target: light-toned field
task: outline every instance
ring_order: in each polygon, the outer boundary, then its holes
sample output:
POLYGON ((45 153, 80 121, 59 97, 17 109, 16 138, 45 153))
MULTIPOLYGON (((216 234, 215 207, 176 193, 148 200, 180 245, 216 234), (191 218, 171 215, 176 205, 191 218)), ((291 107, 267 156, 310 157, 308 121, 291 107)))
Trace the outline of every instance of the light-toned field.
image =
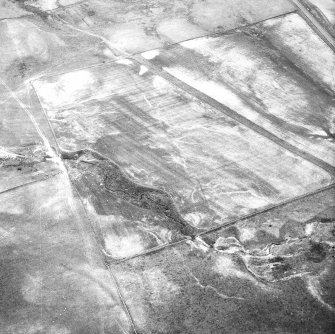
POLYGON ((141 54, 165 71, 202 92, 292 144, 330 164, 335 165, 334 137, 335 115, 334 93, 335 81, 335 56, 332 51, 297 14, 292 14, 280 19, 273 19, 239 32, 217 37, 207 37, 181 43, 164 50, 158 50, 155 58, 150 52, 141 54))
POLYGON ((331 333, 334 319, 334 247, 335 243, 334 178, 334 54, 302 18, 290 0, 187 0, 183 1, 73 0, 0 0, 0 334, 119 334, 326 333, 331 333))

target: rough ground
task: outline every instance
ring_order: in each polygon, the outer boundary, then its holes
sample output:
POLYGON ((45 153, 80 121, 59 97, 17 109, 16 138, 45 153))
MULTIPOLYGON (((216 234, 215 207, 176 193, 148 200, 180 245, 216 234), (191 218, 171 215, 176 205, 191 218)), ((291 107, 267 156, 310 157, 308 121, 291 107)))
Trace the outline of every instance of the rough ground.
POLYGON ((144 334, 299 333, 333 333, 335 326, 335 103, 334 2, 306 0, 180 0, 138 1, 114 0, 0 0, 0 334, 95 334, 140 333, 144 334))

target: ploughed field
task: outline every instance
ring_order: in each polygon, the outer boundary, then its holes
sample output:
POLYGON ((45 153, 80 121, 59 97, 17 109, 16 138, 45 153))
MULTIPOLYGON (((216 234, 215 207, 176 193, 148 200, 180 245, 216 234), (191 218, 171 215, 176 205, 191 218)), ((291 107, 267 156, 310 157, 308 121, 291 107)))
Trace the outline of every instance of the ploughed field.
MULTIPOLYGON (((2 0, 0 7, 0 172, 0 333, 219 333, 330 333, 335 321, 334 286, 335 207, 334 203, 335 141, 335 54, 293 1, 234 1, 230 0, 140 1, 14 1, 2 0)), ((331 35, 332 10, 327 2, 300 1, 331 35)))

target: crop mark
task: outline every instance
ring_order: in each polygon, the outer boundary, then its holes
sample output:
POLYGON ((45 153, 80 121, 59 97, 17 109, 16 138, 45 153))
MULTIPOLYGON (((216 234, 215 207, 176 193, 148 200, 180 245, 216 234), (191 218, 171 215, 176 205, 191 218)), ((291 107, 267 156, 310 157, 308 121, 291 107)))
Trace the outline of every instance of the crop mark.
POLYGON ((160 189, 139 185, 132 181, 121 169, 117 164, 110 159, 95 151, 90 149, 83 149, 75 151, 61 151, 61 159, 76 160, 80 162, 88 163, 97 167, 101 172, 103 180, 103 186, 109 193, 113 194, 117 193, 119 198, 137 207, 148 210, 152 212, 166 217, 174 224, 182 235, 191 237, 193 240, 200 231, 200 230, 192 226, 181 217, 170 195, 166 192, 160 189), (80 159, 85 154, 90 154, 93 159, 80 159))

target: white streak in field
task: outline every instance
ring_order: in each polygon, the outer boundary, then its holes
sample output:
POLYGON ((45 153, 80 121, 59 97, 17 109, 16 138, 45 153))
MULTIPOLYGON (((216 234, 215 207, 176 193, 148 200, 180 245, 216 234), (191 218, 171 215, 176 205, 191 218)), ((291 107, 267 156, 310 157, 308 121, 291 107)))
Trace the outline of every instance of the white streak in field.
MULTIPOLYGON (((110 43, 110 41, 106 38, 100 35, 81 29, 78 28, 72 25, 68 22, 63 19, 56 14, 57 19, 58 19, 68 26, 69 27, 74 30, 80 32, 89 36, 97 38, 104 42, 111 50, 112 51, 116 51, 120 53, 123 57, 128 57, 132 55, 130 54, 110 43)), ((115 56, 116 59, 121 57, 119 57, 115 56)))
POLYGON ((160 54, 160 51, 158 50, 152 50, 145 52, 141 54, 141 56, 148 60, 154 59, 156 57, 160 54))
POLYGON ((20 154, 14 153, 16 152, 11 152, 6 149, 2 147, 0 147, 0 158, 11 159, 9 158, 21 157, 25 158, 26 156, 20 154))
POLYGON ((140 76, 146 73, 147 71, 148 73, 148 68, 146 66, 142 65, 141 64, 139 74, 140 76))
POLYGON ((126 65, 130 66, 133 65, 133 62, 130 60, 126 58, 122 58, 124 59, 120 59, 116 61, 115 62, 115 63, 120 64, 126 65))
POLYGON ((315 226, 313 225, 315 225, 313 222, 311 223, 306 224, 305 228, 305 232, 306 236, 311 236, 314 231, 315 226))
POLYGON ((216 288, 211 285, 207 284, 208 285, 203 285, 197 277, 189 270, 189 273, 192 278, 196 281, 196 285, 205 290, 211 290, 215 292, 220 298, 225 299, 230 299, 245 300, 245 298, 241 297, 234 296, 230 296, 220 293, 216 288))
POLYGON ((321 304, 329 310, 333 312, 335 312, 335 308, 327 303, 322 299, 322 294, 321 290, 320 283, 317 277, 311 276, 306 278, 307 288, 308 290, 314 298, 320 302, 321 304))
POLYGON ((286 277, 281 278, 274 280, 274 282, 283 281, 287 281, 298 277, 301 278, 305 277, 307 275, 311 273, 309 272, 301 272, 303 273, 298 273, 290 275, 286 277))
POLYGON ((13 98, 20 106, 25 112, 32 122, 37 132, 41 138, 43 142, 49 156, 55 159, 55 160, 59 160, 60 159, 55 153, 50 144, 48 140, 43 133, 35 119, 29 110, 22 102, 17 96, 8 86, 1 78, 0 81, 2 84, 7 90, 11 95, 13 98))
POLYGON ((154 107, 153 106, 150 101, 149 101, 144 93, 143 92, 143 97, 145 101, 146 101, 150 108, 154 107))

